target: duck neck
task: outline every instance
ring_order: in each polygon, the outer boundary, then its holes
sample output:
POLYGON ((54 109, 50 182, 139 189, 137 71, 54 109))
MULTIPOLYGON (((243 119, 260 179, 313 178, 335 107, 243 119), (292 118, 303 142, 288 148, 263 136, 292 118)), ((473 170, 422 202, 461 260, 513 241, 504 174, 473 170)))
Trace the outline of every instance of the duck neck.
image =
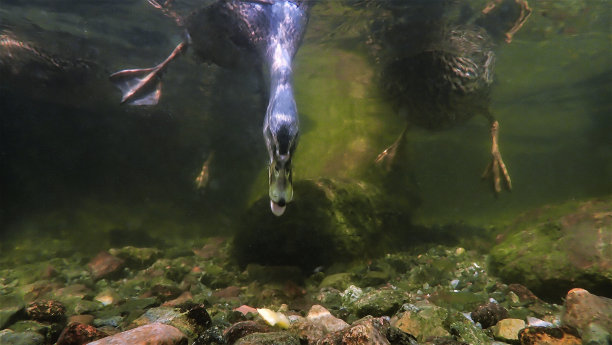
POLYGON ((289 97, 293 100, 292 72, 291 65, 292 59, 289 51, 280 44, 270 47, 272 54, 269 65, 270 87, 270 103, 279 98, 285 98, 289 97))

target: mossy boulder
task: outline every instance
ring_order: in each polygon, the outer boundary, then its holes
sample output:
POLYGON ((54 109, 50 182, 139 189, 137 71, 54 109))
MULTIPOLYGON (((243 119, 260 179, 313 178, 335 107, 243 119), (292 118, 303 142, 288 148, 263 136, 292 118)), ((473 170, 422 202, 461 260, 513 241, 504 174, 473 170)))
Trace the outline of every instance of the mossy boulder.
POLYGON ((490 263, 492 271, 508 283, 519 283, 525 285, 537 295, 546 299, 560 300, 566 292, 575 287, 580 287, 601 295, 610 297, 612 293, 612 214, 612 198, 608 197, 603 199, 598 199, 540 208, 523 216, 501 236, 501 242, 492 249, 490 255, 490 263))
POLYGON ((410 207, 399 201, 390 199, 374 185, 358 180, 341 180, 320 179, 297 181, 293 187, 296 191, 294 201, 288 205, 284 216, 276 217, 270 211, 268 196, 256 201, 245 214, 236 234, 234 242, 234 255, 242 266, 252 262, 270 265, 295 265, 310 270, 318 266, 379 254, 384 250, 391 250, 397 243, 395 235, 402 234, 401 228, 409 225, 409 219, 399 219, 408 216, 410 207))

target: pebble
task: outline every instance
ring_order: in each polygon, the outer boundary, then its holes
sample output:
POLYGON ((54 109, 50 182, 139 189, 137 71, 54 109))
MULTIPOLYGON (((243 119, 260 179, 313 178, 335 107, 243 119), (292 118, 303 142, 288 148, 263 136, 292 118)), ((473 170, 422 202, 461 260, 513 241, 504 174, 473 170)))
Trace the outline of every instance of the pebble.
POLYGON ((349 327, 349 324, 344 321, 344 320, 334 317, 327 309, 320 305, 313 305, 310 309, 306 319, 314 323, 322 326, 326 333, 340 331, 349 327))
POLYGON ((494 338, 500 340, 505 341, 514 342, 518 341, 518 335, 520 330, 526 327, 526 325, 524 321, 520 319, 507 318, 499 321, 493 328, 493 332, 494 338))
POLYGON ((153 323, 122 332, 90 343, 87 345, 124 345, 128 344, 133 345, 187 345, 187 337, 175 327, 158 323, 153 323))
POLYGON ((384 317, 376 318, 370 316, 354 322, 349 328, 337 332, 331 333, 319 340, 316 344, 319 345, 390 345, 390 342, 387 340, 386 335, 390 327, 388 318, 384 317))

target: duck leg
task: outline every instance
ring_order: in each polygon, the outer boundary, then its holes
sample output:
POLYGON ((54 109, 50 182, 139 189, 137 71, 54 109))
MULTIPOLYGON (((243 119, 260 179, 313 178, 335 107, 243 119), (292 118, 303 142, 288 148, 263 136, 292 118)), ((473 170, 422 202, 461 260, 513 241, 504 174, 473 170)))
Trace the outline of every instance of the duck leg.
POLYGON ((115 73, 110 76, 110 80, 122 91, 123 95, 121 102, 122 104, 126 103, 132 105, 153 105, 157 104, 161 95, 161 76, 169 63, 186 50, 188 46, 186 42, 181 42, 163 62, 152 68, 142 69, 135 69, 123 70, 115 73))
POLYGON ((386 148, 383 152, 379 154, 375 160, 375 163, 383 166, 385 170, 389 171, 395 159, 398 149, 403 142, 407 131, 409 128, 408 122, 407 124, 401 133, 399 137, 395 140, 393 144, 386 148))
POLYGON ((491 161, 488 165, 483 174, 482 179, 492 179, 494 188, 496 193, 501 193, 501 180, 503 175, 506 188, 510 191, 512 189, 511 180, 507 169, 503 161, 499 151, 498 140, 499 123, 494 119, 491 124, 491 137, 492 141, 491 154, 491 161))

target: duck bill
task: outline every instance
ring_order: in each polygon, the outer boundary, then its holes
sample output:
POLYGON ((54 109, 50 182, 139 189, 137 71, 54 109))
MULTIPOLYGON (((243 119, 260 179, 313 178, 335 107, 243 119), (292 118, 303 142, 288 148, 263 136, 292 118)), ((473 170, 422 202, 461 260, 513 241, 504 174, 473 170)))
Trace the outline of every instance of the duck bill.
POLYGON ((274 215, 279 216, 285 213, 286 205, 291 201, 293 196, 292 175, 291 169, 285 168, 277 168, 277 164, 273 163, 269 168, 269 193, 271 210, 274 215))

